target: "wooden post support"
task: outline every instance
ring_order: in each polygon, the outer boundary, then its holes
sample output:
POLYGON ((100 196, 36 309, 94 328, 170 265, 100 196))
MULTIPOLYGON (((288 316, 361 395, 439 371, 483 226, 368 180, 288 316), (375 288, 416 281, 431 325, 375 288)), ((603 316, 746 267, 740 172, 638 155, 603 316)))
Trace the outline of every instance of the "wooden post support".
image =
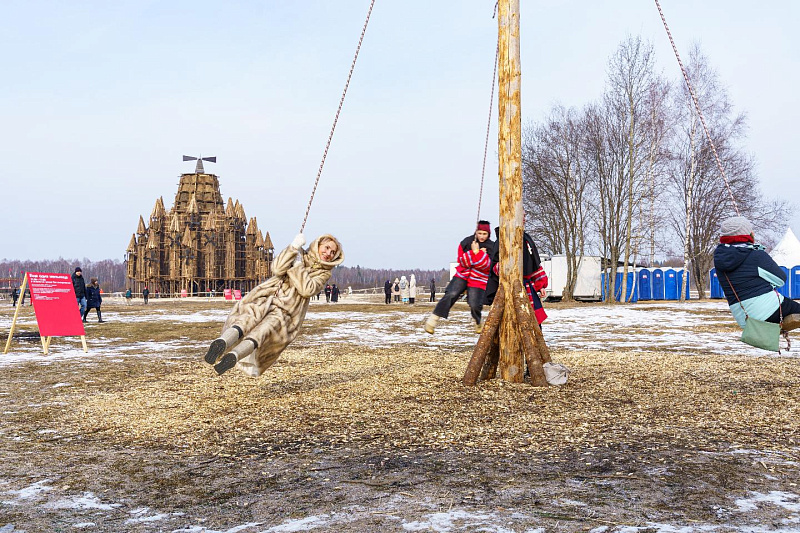
MULTIPOLYGON (((523 211, 522 201, 521 136, 521 104, 520 89, 521 83, 519 32, 519 0, 498 0, 498 12, 499 132, 500 229, 499 233, 500 259, 500 283, 507 294, 513 294, 513 283, 518 280, 521 285, 522 275, 523 211)), ((505 310, 500 329, 499 345, 500 353, 499 367, 502 378, 512 382, 523 382, 523 354, 519 327, 513 297, 505 299, 505 310)))
POLYGON ((492 306, 486 319, 479 339, 476 345, 462 381, 466 385, 475 385, 477 382, 482 369, 492 348, 493 344, 496 344, 496 336, 505 307, 504 299, 505 300, 503 288, 499 287, 492 306))
POLYGON ((479 378, 480 381, 490 380, 495 378, 499 361, 499 332, 494 337, 487 357, 479 378))
POLYGON ((525 358, 531 379, 531 383, 535 386, 548 386, 544 373, 542 365, 543 363, 542 358, 534 337, 534 330, 532 324, 536 320, 531 311, 531 305, 527 293, 523 290, 521 282, 515 282, 513 295, 514 299, 515 308, 518 315, 518 319, 525 358))
POLYGON ((19 299, 18 299, 11 325, 6 344, 4 349, 3 354, 7 354, 9 350, 11 343, 17 320, 20 308, 22 307, 22 303, 24 300, 25 291, 27 287, 28 277, 27 271, 23 277, 23 281, 21 286, 20 295, 19 299))

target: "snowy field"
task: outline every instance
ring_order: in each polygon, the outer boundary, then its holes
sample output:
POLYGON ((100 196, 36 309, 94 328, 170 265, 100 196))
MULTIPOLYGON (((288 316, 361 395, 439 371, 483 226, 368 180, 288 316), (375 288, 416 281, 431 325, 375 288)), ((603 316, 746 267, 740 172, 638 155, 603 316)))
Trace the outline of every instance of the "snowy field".
MULTIPOLYGON (((37 514, 50 516, 60 531, 160 531, 209 533, 331 531, 456 531, 506 532, 589 531, 593 533, 687 533, 696 531, 758 533, 765 532, 800 533, 800 451, 796 447, 791 454, 772 450, 738 449, 724 453, 727 459, 751 463, 760 474, 759 487, 769 486, 773 479, 781 490, 752 490, 745 487, 731 487, 725 501, 708 502, 716 514, 716 520, 618 522, 612 517, 592 512, 592 502, 575 497, 557 499, 555 503, 567 516, 579 513, 590 518, 578 523, 546 519, 523 504, 511 508, 452 502, 449 508, 406 491, 393 491, 375 500, 277 519, 230 522, 223 527, 206 525, 213 520, 194 509, 177 510, 142 504, 129 495, 122 499, 112 489, 102 492, 70 491, 56 467, 50 477, 35 479, 15 474, 14 464, 0 468, 0 533, 39 531, 23 518, 37 514), (775 468, 799 477, 777 483, 775 468)), ((640 303, 628 306, 591 304, 546 306, 549 318, 542 329, 556 361, 560 355, 586 351, 646 353, 655 351, 673 353, 677 356, 700 357, 707 354, 764 361, 800 357, 800 341, 790 351, 775 355, 743 344, 723 301, 679 303, 640 303)), ((118 328, 138 324, 153 330, 207 325, 206 337, 188 336, 164 340, 144 339, 138 342, 117 334, 106 336, 102 325, 90 323, 87 327, 88 354, 83 352, 77 339, 54 339, 49 355, 43 355, 38 342, 14 340, 9 354, 0 357, 0 367, 5 370, 42 368, 53 369, 72 362, 102 364, 141 362, 149 357, 175 365, 185 364, 187 350, 202 354, 209 339, 228 315, 229 304, 194 306, 189 301, 182 305, 168 305, 157 302, 148 308, 108 305, 103 318, 118 328)), ((415 306, 368 304, 354 296, 337 305, 314 302, 309 310, 302 334, 292 347, 302 351, 324 347, 347 350, 409 348, 439 353, 469 353, 478 335, 472 333, 467 306, 458 306, 432 337, 421 330, 421 322, 432 307, 428 303, 415 306)), ((8 427, 0 429, 0 448, 32 444, 24 430, 8 427)), ((37 407, 23 398, 12 398, 6 390, 0 393, 4 417, 37 407)), ((85 385, 67 377, 48 386, 53 392, 85 385)), ((28 310, 17 323, 21 331, 35 330, 35 319, 28 310)), ((63 437, 50 428, 38 428, 35 433, 45 442, 63 437)), ((6 310, 0 316, 0 331, 9 331, 12 314, 6 310)), ((24 448, 17 457, 21 459, 36 448, 24 448)), ((652 476, 660 476, 657 465, 651 465, 652 476)))

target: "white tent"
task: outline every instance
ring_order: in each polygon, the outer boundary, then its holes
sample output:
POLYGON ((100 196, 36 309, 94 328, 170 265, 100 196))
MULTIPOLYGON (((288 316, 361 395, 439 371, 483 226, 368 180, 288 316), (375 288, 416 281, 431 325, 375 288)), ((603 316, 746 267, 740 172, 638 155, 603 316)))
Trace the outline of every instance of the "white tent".
POLYGON ((787 228, 786 232, 778 244, 771 250, 770 255, 778 265, 786 267, 790 269, 796 266, 800 265, 800 241, 795 235, 791 228, 787 228))

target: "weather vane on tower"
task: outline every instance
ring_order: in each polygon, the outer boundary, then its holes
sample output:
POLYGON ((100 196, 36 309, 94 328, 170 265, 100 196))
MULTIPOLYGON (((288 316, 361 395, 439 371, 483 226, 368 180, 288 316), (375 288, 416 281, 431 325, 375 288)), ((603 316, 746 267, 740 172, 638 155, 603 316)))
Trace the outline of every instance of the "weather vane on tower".
POLYGON ((216 156, 212 157, 195 157, 191 156, 183 155, 183 161, 197 160, 197 164, 196 166, 195 173, 198 174, 205 173, 202 161, 213 162, 211 163, 216 163, 216 156))

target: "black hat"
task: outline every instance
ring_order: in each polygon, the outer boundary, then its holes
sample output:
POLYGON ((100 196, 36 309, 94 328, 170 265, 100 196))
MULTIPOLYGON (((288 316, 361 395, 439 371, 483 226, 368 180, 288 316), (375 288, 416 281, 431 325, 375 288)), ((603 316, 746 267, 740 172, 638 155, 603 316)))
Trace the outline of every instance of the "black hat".
POLYGON ((74 272, 76 273, 78 272, 82 272, 82 271, 81 267, 76 267, 74 272))

